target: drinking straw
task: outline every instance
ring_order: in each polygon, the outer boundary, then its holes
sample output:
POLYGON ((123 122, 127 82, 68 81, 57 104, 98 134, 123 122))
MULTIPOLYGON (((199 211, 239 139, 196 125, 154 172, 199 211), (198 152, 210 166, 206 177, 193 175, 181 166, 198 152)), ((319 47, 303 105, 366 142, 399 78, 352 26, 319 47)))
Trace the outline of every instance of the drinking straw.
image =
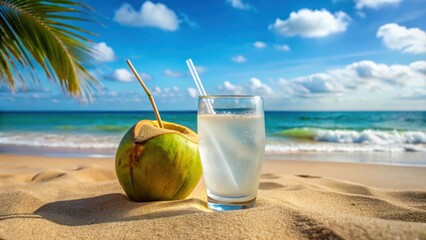
POLYGON ((144 83, 142 79, 134 67, 129 59, 126 60, 126 61, 129 66, 139 82, 148 96, 152 106, 154 110, 155 115, 160 128, 164 128, 162 123, 160 115, 156 106, 155 101, 149 90, 144 83))
MULTIPOLYGON (((200 96, 207 96, 206 92, 201 81, 194 65, 192 61, 192 59, 187 59, 186 62, 188 66, 190 72, 193 78, 197 88, 200 96)), ((214 113, 214 111, 209 100, 206 101, 206 104, 207 108, 209 113, 215 114, 214 113)))
POLYGON ((207 95, 201 81, 194 65, 192 61, 192 59, 187 59, 186 62, 190 71, 191 74, 195 82, 197 88, 200 95, 201 96, 205 96, 207 95))
MULTIPOLYGON (((220 156, 220 158, 223 162, 223 166, 225 166, 226 171, 230 177, 234 187, 238 189, 238 186, 232 171, 226 160, 221 148, 220 148, 216 138, 211 136, 210 140, 212 141, 220 156)), ((191 59, 187 59, 186 62, 196 85, 200 96, 207 96, 206 92, 200 79, 193 63, 191 59)), ((210 99, 205 99, 206 105, 209 113, 214 114, 215 114, 215 112, 209 100, 210 99)))

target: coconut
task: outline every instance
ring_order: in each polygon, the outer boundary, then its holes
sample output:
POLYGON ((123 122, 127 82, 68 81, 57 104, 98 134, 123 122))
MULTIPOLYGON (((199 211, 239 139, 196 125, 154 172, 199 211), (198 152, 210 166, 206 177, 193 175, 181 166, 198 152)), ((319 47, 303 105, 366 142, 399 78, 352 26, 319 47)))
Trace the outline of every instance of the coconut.
POLYGON ((182 199, 186 198, 193 190, 199 181, 202 174, 202 170, 198 147, 197 134, 188 128, 177 124, 163 121, 162 122, 164 128, 160 128, 157 121, 142 120, 129 129, 122 139, 116 153, 115 162, 116 173, 119 181, 122 187, 130 199, 136 201, 149 201, 182 199))
POLYGON ((130 199, 136 201, 149 201, 183 199, 187 197, 193 190, 199 181, 202 174, 202 170, 198 147, 198 138, 197 134, 188 128, 174 123, 166 122, 162 121, 153 97, 134 67, 128 59, 127 62, 132 71, 148 96, 154 111, 157 121, 145 120, 140 121, 128 130, 122 139, 117 150, 115 160, 115 168, 117 177, 123 189, 130 199))

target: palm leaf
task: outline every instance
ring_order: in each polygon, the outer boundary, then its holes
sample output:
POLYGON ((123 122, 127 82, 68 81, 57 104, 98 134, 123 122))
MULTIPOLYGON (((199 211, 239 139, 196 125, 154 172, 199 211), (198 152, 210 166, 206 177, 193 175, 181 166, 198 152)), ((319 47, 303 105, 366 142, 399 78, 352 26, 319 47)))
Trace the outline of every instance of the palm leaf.
POLYGON ((13 90, 20 86, 25 87, 25 73, 30 73, 32 81, 38 82, 37 71, 40 67, 45 73, 48 79, 59 83, 63 90, 75 96, 87 99, 93 89, 98 83, 87 69, 91 66, 92 56, 89 39, 85 36, 93 34, 72 24, 83 21, 90 21, 87 17, 90 12, 88 7, 72 0, 0 0, 0 84, 10 86, 13 90))

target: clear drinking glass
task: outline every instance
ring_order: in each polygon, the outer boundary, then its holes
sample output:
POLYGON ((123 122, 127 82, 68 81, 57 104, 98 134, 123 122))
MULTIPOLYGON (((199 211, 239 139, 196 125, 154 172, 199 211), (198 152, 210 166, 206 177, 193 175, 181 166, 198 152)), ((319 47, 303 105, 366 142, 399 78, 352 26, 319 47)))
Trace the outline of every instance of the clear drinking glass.
POLYGON ((201 160, 208 198, 208 207, 214 210, 231 210, 247 208, 253 206, 257 193, 264 154, 265 144, 265 131, 263 101, 262 97, 257 96, 233 95, 228 96, 222 95, 211 95, 207 96, 200 96, 198 103, 198 124, 199 146, 201 160))

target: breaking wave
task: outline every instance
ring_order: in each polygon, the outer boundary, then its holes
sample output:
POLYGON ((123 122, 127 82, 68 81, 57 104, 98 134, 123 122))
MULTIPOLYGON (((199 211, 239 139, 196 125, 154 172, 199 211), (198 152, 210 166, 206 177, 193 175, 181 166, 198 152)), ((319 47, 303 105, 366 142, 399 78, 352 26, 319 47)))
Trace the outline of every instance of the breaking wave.
MULTIPOLYGON (((267 138, 265 150, 267 154, 276 154, 292 152, 426 152, 426 133, 422 131, 372 130, 370 129, 357 131, 353 130, 335 130, 315 128, 295 128, 283 131, 267 138)), ((107 134, 71 133, 17 132, 0 132, 0 145, 26 146, 37 147, 62 148, 79 149, 116 149, 122 137, 122 134, 114 133, 107 134)))
POLYGON ((351 130, 335 130, 311 128, 296 128, 285 130, 274 135, 289 138, 304 140, 303 139, 319 142, 347 143, 370 144, 388 145, 391 144, 426 144, 426 133, 421 131, 402 131, 394 130, 388 131, 368 129, 359 131, 351 130))

